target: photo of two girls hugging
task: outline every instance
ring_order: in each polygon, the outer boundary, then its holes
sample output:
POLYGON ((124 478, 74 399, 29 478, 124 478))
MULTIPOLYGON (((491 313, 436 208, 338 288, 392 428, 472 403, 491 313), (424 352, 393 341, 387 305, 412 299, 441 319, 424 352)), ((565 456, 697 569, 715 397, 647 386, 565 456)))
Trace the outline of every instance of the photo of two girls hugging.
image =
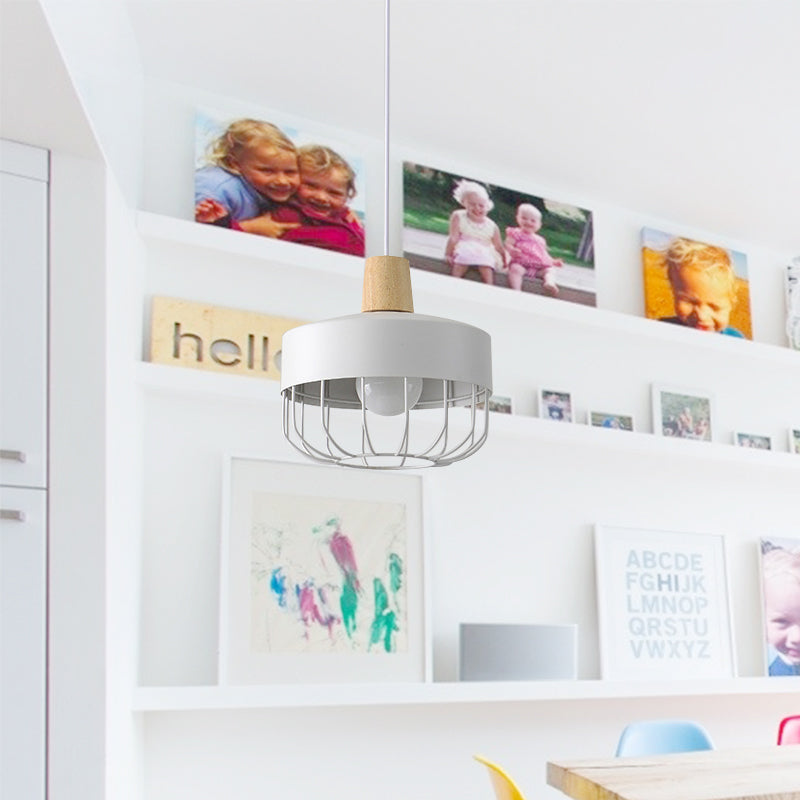
POLYGON ((198 117, 197 137, 198 153, 195 174, 194 218, 198 222, 220 226, 281 240, 358 256, 365 254, 365 238, 362 216, 349 205, 357 193, 357 172, 339 152, 325 145, 313 143, 298 145, 276 124, 256 119, 240 118, 215 129, 206 119, 202 125, 198 117))

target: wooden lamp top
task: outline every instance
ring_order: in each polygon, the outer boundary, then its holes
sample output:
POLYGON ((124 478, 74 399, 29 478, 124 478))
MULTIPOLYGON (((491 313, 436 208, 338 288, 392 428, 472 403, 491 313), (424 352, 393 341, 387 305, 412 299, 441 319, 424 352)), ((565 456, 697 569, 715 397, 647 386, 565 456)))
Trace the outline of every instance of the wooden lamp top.
POLYGON ((361 312, 376 311, 390 311, 413 312, 413 302, 409 262, 406 258, 390 256, 374 256, 366 259, 361 312))

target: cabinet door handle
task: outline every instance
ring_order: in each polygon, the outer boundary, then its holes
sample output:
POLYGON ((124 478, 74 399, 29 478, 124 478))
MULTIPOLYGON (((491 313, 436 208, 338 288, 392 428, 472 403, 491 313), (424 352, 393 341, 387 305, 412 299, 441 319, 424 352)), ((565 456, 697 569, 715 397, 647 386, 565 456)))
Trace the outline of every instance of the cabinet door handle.
POLYGON ((5 520, 13 520, 23 522, 26 520, 26 516, 25 512, 17 510, 7 509, 0 509, 0 519, 5 520))
POLYGON ((26 462, 26 455, 24 452, 15 450, 0 449, 0 459, 11 460, 17 461, 22 463, 26 462))

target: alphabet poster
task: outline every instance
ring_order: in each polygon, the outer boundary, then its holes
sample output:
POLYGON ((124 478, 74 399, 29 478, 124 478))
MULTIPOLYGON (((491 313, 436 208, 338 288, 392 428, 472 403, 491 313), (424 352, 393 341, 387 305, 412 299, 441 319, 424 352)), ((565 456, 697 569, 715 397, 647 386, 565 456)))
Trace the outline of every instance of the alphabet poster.
POLYGON ((631 529, 597 526, 595 533, 595 544, 602 675, 604 679, 640 679, 732 677, 734 672, 724 539, 721 535, 631 529))

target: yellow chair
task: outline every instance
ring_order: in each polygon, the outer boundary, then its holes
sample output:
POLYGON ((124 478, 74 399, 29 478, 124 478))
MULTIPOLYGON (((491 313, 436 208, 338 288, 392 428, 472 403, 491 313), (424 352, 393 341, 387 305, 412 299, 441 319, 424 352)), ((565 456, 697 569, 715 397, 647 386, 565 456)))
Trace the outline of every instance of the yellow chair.
POLYGON ((474 755, 475 759, 486 766, 489 770, 490 778, 497 800, 525 800, 524 796, 510 777, 500 766, 479 755, 474 755))

